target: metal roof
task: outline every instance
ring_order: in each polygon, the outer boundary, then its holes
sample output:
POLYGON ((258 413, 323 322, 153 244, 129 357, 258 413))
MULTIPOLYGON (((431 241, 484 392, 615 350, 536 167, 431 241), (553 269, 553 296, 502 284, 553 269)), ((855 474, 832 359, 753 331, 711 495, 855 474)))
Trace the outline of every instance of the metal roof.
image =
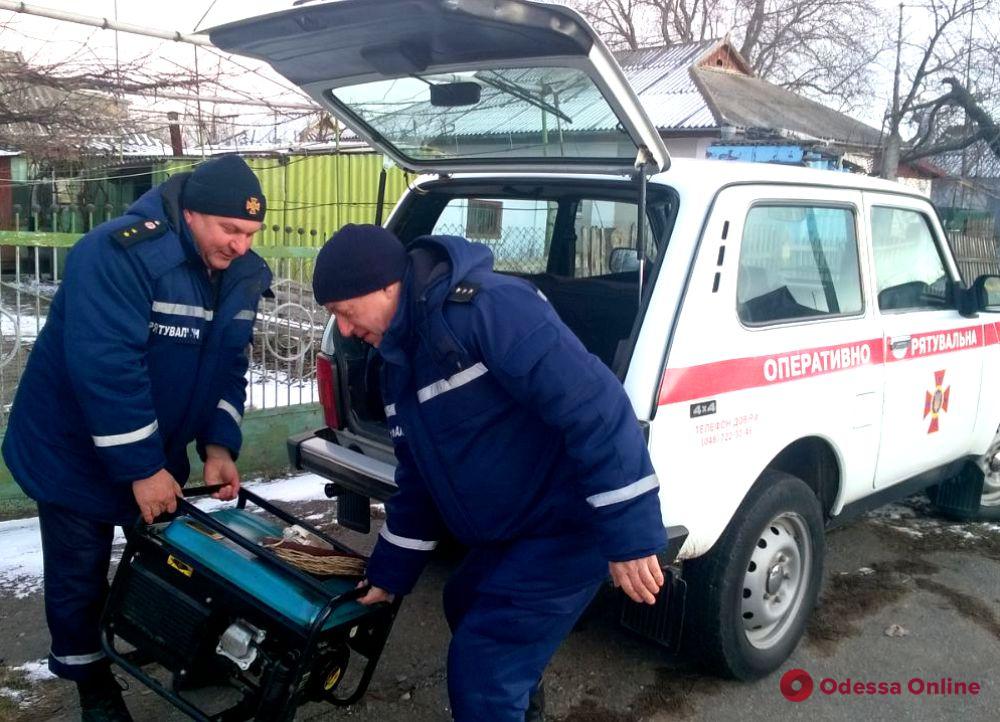
MULTIPOLYGON (((66 90, 40 84, 12 81, 4 76, 3 69, 27 65, 19 53, 0 50, 0 92, 6 95, 6 103, 25 111, 48 111, 57 107, 63 112, 93 113, 97 110, 106 111, 109 117, 120 117, 127 123, 130 106, 109 93, 89 90, 66 90)), ((26 121, 8 124, 6 136, 8 145, 23 145, 30 147, 46 138, 53 147, 72 148, 85 154, 120 155, 131 157, 162 156, 172 154, 171 147, 149 133, 132 131, 85 138, 66 138, 36 122, 26 121)))
POLYGON ((717 39, 678 45, 616 52, 615 55, 626 77, 635 90, 655 126, 661 131, 717 128, 720 124, 691 76, 691 70, 699 60, 721 42, 717 39))
POLYGON ((118 154, 128 157, 160 157, 173 155, 172 146, 147 133, 135 132, 128 132, 117 136, 95 136, 89 139, 86 144, 86 150, 98 154, 118 154))
POLYGON ((758 78, 702 67, 692 70, 709 104, 724 123, 734 127, 746 129, 763 129, 791 137, 812 140, 829 141, 856 148, 877 148, 882 140, 880 131, 819 103, 758 78))
MULTIPOLYGON (((661 133, 718 129, 725 125, 794 139, 826 141, 858 149, 877 147, 880 142, 880 131, 823 105, 761 79, 736 72, 698 66, 698 62, 728 41, 722 38, 685 44, 620 51, 615 56, 653 123, 661 133)), ((475 114, 459 111, 447 115, 448 133, 460 137, 537 132, 536 110, 529 107, 512 107, 509 97, 501 93, 484 92, 475 114)), ((563 131, 606 132, 616 130, 618 120, 600 104, 591 103, 584 93, 577 99, 568 96, 560 100, 560 109, 574 119, 572 125, 563 127, 563 131)), ((528 68, 514 80, 529 86, 541 70, 528 68)), ((420 115, 419 107, 411 106, 399 115, 407 124, 420 115)), ((439 121, 445 116, 437 109, 434 113, 439 121)))

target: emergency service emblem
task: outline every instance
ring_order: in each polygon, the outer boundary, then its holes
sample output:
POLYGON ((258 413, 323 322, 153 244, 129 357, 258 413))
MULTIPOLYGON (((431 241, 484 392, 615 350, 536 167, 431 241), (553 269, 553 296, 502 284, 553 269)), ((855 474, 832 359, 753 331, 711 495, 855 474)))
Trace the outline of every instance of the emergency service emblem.
POLYGON ((940 415, 947 411, 948 407, 950 392, 950 384, 947 388, 944 385, 945 370, 935 371, 935 387, 933 392, 926 392, 925 397, 925 407, 923 417, 924 419, 931 418, 927 434, 936 433, 939 429, 939 419, 940 415))
POLYGON ((254 196, 252 196, 247 199, 245 206, 247 212, 251 215, 256 215, 260 212, 261 206, 260 201, 254 196))

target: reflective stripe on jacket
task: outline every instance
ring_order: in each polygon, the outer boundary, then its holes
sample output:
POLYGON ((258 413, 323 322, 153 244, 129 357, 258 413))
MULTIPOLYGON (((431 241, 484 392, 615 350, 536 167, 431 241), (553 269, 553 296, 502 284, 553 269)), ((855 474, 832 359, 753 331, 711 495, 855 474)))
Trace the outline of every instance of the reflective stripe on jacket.
MULTIPOLYGON (((386 530, 377 542, 368 574, 373 583, 398 594, 410 591, 431 547, 446 530, 468 546, 500 545, 518 538, 566 535, 574 530, 596 536, 605 562, 635 559, 657 552, 666 542, 655 475, 641 430, 621 383, 599 359, 588 352, 529 282, 493 272, 490 249, 457 237, 435 236, 416 240, 397 313, 378 350, 385 360, 382 387, 388 422, 398 461, 396 481, 400 491, 387 502, 386 530), (451 294, 458 283, 476 290, 473 294, 451 294)), ((582 584, 595 574, 592 559, 579 559, 547 570, 553 588, 582 584)))
POLYGON ((15 479, 34 499, 78 510, 83 515, 120 524, 136 515, 130 484, 165 467, 183 484, 189 472, 186 446, 191 442, 225 445, 236 456, 240 449, 248 361, 246 355, 259 299, 270 282, 270 272, 261 258, 251 252, 235 260, 226 271, 210 275, 184 225, 178 202, 186 175, 177 176, 146 193, 124 216, 101 225, 84 236, 69 253, 61 283, 22 376, 7 427, 2 453, 15 479), (158 228, 129 244, 123 231, 158 228))

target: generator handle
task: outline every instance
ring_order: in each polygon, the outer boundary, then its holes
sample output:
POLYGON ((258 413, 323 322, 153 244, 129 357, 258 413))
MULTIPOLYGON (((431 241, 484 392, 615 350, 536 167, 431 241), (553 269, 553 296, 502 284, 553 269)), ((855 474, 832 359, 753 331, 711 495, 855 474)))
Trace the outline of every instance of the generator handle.
POLYGON ((244 508, 247 500, 272 515, 290 524, 300 526, 323 540, 339 551, 354 555, 358 555, 356 551, 343 544, 302 519, 297 518, 258 495, 247 489, 241 488, 237 500, 237 508, 244 508))

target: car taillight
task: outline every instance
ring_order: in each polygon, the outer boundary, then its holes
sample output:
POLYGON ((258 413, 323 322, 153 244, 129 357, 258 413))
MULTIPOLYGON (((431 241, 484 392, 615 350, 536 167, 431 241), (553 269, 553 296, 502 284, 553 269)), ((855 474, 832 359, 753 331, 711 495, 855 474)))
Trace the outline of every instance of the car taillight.
POLYGON ((335 379, 336 375, 334 365, 327 355, 321 353, 316 355, 316 369, 317 383, 320 402, 323 408, 325 421, 328 427, 335 429, 341 429, 341 424, 336 402, 336 384, 335 379))

